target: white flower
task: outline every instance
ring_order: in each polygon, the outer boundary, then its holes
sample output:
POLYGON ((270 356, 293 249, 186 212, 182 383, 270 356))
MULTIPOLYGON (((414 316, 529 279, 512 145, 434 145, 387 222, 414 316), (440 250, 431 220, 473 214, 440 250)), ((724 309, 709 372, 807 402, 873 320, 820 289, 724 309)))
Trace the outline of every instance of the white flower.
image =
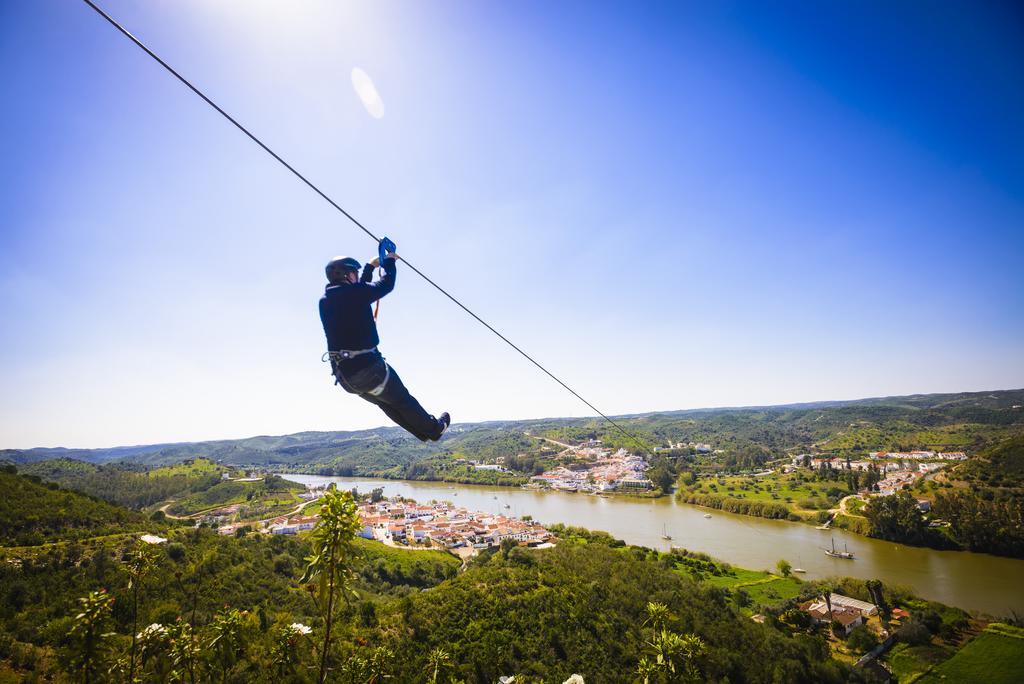
POLYGON ((300 623, 292 623, 290 628, 298 633, 305 635, 311 633, 312 629, 308 626, 300 623))
POLYGON ((166 631, 165 627, 159 623, 153 623, 142 630, 138 635, 138 639, 143 640, 156 637, 164 634, 166 631))

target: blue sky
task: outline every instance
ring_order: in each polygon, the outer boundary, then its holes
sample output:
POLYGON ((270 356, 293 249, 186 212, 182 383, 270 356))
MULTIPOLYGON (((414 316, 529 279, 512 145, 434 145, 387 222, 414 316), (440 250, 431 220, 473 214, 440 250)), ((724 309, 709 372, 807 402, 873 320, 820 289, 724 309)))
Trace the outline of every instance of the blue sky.
MULTIPOLYGON (((102 6, 373 230, 396 239, 401 253, 609 414, 1024 386, 1024 20, 1012 3, 430 3, 108 2, 102 6), (384 116, 372 117, 351 85, 354 67, 370 75, 383 102, 384 116)), ((0 250, 0 447, 103 446, 385 425, 378 410, 334 388, 319 357, 325 344, 316 311, 325 260, 338 253, 371 258, 374 244, 81 3, 5 3, 0 11, 0 53, 5 75, 0 250)), ((583 405, 401 266, 398 287, 381 305, 382 350, 425 406, 461 421, 588 414, 583 405)))

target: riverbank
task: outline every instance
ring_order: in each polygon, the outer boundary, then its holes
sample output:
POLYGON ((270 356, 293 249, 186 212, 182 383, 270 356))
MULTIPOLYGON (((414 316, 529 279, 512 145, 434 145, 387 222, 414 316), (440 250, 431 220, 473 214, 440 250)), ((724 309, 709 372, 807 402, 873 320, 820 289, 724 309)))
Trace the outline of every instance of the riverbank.
POLYGON ((1024 575, 1024 561, 959 551, 940 551, 885 542, 838 530, 817 530, 812 526, 785 521, 762 519, 710 510, 677 501, 674 496, 655 499, 591 496, 478 485, 456 485, 417 481, 283 474, 288 479, 310 485, 334 482, 339 487, 367 492, 380 487, 386 496, 398 495, 419 501, 446 500, 475 509, 520 517, 527 515, 544 524, 560 523, 604 531, 630 544, 668 551, 674 545, 708 554, 738 567, 772 569, 780 558, 806 571, 807 580, 845 575, 863 579, 880 579, 890 584, 905 585, 920 596, 996 616, 1008 616, 1011 610, 1024 613, 1024 592, 1018 578, 1024 575), (834 538, 837 548, 847 547, 857 556, 855 561, 831 558, 823 554, 834 538), (665 529, 673 540, 661 539, 665 529))

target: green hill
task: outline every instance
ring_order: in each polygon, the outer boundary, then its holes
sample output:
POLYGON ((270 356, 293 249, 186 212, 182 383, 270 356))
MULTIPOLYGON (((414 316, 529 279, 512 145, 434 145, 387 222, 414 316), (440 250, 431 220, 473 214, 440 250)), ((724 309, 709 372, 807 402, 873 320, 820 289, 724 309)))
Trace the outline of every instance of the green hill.
POLYGON ((74 492, 63 490, 53 483, 45 484, 37 477, 16 475, 12 466, 6 466, 0 472, 0 546, 23 546, 36 545, 52 541, 64 541, 105 535, 157 529, 161 526, 136 512, 74 492))
POLYGON ((305 486, 276 476, 270 476, 252 481, 221 481, 172 505, 169 510, 173 515, 189 515, 211 509, 240 503, 251 509, 241 517, 245 518, 266 517, 287 512, 302 501, 297 495, 305 490, 305 486))
POLYGON ((209 488, 221 481, 221 473, 227 469, 204 459, 191 459, 169 467, 153 469, 139 463, 121 462, 98 464, 66 458, 26 463, 18 466, 18 473, 36 476, 48 482, 55 482, 64 488, 74 490, 122 506, 138 509, 172 498, 184 496, 209 488))
MULTIPOLYGON (((615 544, 601 535, 573 536, 563 544, 548 550, 515 549, 483 556, 458 575, 459 560, 440 552, 393 549, 359 540, 352 568, 352 588, 336 626, 338 681, 371 681, 341 676, 360 662, 380 655, 392 682, 424 681, 430 650, 441 645, 450 655, 450 674, 467 682, 495 682, 499 675, 526 674, 559 683, 576 671, 588 682, 631 681, 651 633, 644 625, 647 601, 663 601, 672 613, 669 629, 697 634, 708 647, 696 663, 705 680, 846 682, 849 668, 831 660, 823 639, 754 623, 738 609, 727 591, 699 581, 666 554, 615 544)), ((312 595, 297 582, 310 549, 307 538, 255 535, 224 538, 207 529, 177 529, 157 551, 157 564, 143 583, 138 624, 193 625, 200 644, 212 643, 217 615, 231 609, 245 610, 238 637, 243 645, 229 663, 223 682, 313 682, 314 644, 324 629, 312 595), (312 626, 312 636, 288 643, 295 666, 287 676, 280 674, 280 628, 296 622, 312 626)), ((0 611, 0 661, 17 650, 39 676, 67 670, 81 641, 68 634, 79 610, 76 598, 104 587, 116 600, 104 627, 107 662, 128 653, 133 622, 125 559, 131 540, 109 539, 77 547, 62 547, 12 563, 0 563, 3 607, 0 611)), ((203 648, 192 655, 197 681, 221 681, 223 663, 216 650, 203 648)), ((166 643, 156 645, 145 664, 144 681, 161 681, 157 672, 181 655, 166 643)), ((691 559, 703 567, 715 564, 691 559)))
MULTIPOLYGON (((614 417, 618 422, 652 446, 663 446, 670 442, 705 442, 723 450, 722 461, 753 466, 780 452, 818 451, 838 455, 861 455, 870 450, 936 449, 978 451, 1024 431, 1024 389, 987 392, 923 395, 765 407, 702 409, 614 417)), ((173 464, 189 458, 205 458, 223 465, 244 465, 328 474, 403 477, 416 461, 457 458, 484 459, 530 454, 541 456, 543 444, 524 438, 524 433, 572 442, 597 437, 612 446, 636 447, 599 418, 504 421, 456 425, 439 443, 424 444, 395 427, 345 432, 307 432, 281 436, 259 436, 245 439, 93 450, 64 450, 40 449, 0 451, 0 460, 23 462, 68 456, 97 463, 123 460, 152 465, 173 464)))

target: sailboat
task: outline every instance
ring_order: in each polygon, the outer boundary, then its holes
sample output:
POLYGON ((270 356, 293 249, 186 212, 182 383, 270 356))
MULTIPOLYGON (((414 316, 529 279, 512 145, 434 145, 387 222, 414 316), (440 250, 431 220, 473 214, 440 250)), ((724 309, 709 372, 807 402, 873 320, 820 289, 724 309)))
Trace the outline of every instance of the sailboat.
POLYGON ((844 542, 844 551, 837 551, 835 547, 834 536, 832 539, 832 546, 831 550, 825 549, 825 554, 831 557, 853 560, 855 555, 847 549, 844 542))
POLYGON ((665 525, 663 523, 663 531, 661 537, 666 540, 670 540, 673 538, 667 533, 667 529, 665 525))
MULTIPOLYGON (((801 567, 795 567, 791 569, 793 573, 802 573, 800 574, 806 573, 806 570, 801 567)), ((798 562, 802 562, 802 558, 798 557, 798 562)))

